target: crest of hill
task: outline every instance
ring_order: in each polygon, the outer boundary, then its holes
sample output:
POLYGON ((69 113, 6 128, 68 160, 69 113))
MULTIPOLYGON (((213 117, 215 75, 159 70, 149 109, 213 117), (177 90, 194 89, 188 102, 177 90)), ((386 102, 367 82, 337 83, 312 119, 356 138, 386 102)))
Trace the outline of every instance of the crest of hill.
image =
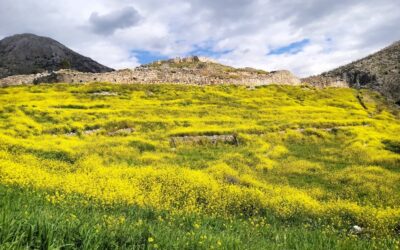
POLYGON ((298 85, 302 82, 298 78, 290 72, 285 70, 269 72, 248 68, 244 68, 240 69, 220 64, 212 60, 201 57, 193 56, 185 58, 179 58, 163 61, 159 61, 132 69, 120 70, 111 72, 99 73, 87 73, 68 70, 62 70, 50 73, 43 74, 15 76, 8 77, 0 80, 0 86, 4 86, 25 84, 54 83, 60 82, 67 83, 100 82, 123 83, 141 83, 145 84, 156 83, 169 83, 186 84, 203 85, 228 84, 254 86, 274 84, 287 85, 298 85))
POLYGON ((70 69, 83 72, 88 72, 97 73, 114 71, 112 69, 100 64, 89 58, 81 55, 75 52, 58 42, 50 38, 39 36, 32 34, 20 34, 8 37, 7 37, 0 41, 0 78, 14 75, 33 74, 60 70, 61 69, 70 69))
POLYGON ((145 68, 163 70, 174 69, 193 70, 205 73, 215 74, 216 73, 224 74, 245 72, 254 73, 262 75, 266 75, 270 73, 260 69, 256 69, 248 67, 244 68, 236 68, 218 63, 216 60, 207 57, 197 56, 190 56, 182 58, 178 57, 173 59, 156 61, 149 64, 143 65, 140 67, 145 68))
POLYGON ((323 73, 318 76, 314 76, 303 79, 303 82, 307 82, 315 85, 339 83, 345 83, 354 88, 367 88, 375 90, 381 93, 388 98, 400 105, 400 41, 399 41, 369 56, 333 70, 323 73))

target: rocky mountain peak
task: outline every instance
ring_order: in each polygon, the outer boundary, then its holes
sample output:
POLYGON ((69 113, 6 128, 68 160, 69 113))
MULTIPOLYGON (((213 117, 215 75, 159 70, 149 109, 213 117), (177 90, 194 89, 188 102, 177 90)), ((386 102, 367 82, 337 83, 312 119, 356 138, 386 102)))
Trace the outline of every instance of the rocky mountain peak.
POLYGON ((90 72, 94 73, 101 72, 108 72, 113 70, 94 61, 75 52, 58 42, 50 38, 39 36, 27 33, 25 34, 20 34, 7 37, 0 41, 0 78, 6 77, 11 75, 24 74, 31 74, 51 71, 55 71, 61 69, 71 69, 83 72, 90 72))

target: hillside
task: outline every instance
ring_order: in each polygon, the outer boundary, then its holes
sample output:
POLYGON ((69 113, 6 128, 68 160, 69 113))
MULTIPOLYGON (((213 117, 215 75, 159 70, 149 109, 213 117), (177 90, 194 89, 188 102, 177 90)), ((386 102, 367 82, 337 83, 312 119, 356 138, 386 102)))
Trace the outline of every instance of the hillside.
POLYGON ((69 49, 53 39, 30 34, 21 34, 5 38, 0 41, 0 78, 2 78, 13 75, 32 74, 63 69, 71 69, 84 72, 108 72, 113 70, 100 64, 69 49))
POLYGON ((362 59, 317 76, 303 79, 304 82, 308 82, 318 86, 322 83, 328 82, 324 85, 328 85, 333 82, 342 81, 348 83, 351 87, 358 88, 369 88, 378 91, 400 105, 400 42, 396 42, 390 46, 362 59))
POLYGON ((72 249, 79 248, 111 249, 116 248, 139 249, 395 249, 399 245, 400 199, 400 164, 399 117, 383 103, 379 95, 371 91, 346 88, 331 88, 321 89, 304 86, 265 86, 253 88, 233 85, 200 86, 167 84, 45 84, 33 86, 14 86, 0 89, 0 245, 10 248, 25 248, 40 249, 68 247, 72 249))

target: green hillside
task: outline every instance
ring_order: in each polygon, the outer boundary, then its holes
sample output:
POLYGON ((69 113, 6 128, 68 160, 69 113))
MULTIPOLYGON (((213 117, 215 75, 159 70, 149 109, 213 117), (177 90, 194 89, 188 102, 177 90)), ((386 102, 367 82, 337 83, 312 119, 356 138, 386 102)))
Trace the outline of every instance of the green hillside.
POLYGON ((76 85, 57 84, 0 88, 0 248, 112 249, 116 248, 141 249, 394 249, 400 245, 400 121, 398 111, 388 106, 380 95, 366 90, 280 86, 267 86, 251 89, 241 86, 140 85, 84 84, 76 85), (358 225, 362 230, 355 232, 352 227, 358 225))

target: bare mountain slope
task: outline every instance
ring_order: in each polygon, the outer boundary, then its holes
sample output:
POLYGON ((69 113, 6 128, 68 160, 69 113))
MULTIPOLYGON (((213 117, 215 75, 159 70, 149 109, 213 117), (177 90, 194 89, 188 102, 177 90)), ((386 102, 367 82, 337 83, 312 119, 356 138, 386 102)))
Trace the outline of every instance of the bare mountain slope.
POLYGON ((84 72, 108 72, 113 70, 94 61, 75 52, 58 42, 50 38, 29 34, 21 34, 8 37, 0 41, 0 78, 14 75, 39 73, 49 71, 53 71, 61 69, 71 69, 84 72))
POLYGON ((315 76, 303 79, 303 82, 307 82, 316 85, 324 84, 325 85, 336 82, 340 82, 340 81, 348 83, 350 87, 359 88, 368 88, 376 90, 380 92, 400 105, 400 41, 371 55, 359 60, 328 72, 323 73, 319 76, 315 76))

